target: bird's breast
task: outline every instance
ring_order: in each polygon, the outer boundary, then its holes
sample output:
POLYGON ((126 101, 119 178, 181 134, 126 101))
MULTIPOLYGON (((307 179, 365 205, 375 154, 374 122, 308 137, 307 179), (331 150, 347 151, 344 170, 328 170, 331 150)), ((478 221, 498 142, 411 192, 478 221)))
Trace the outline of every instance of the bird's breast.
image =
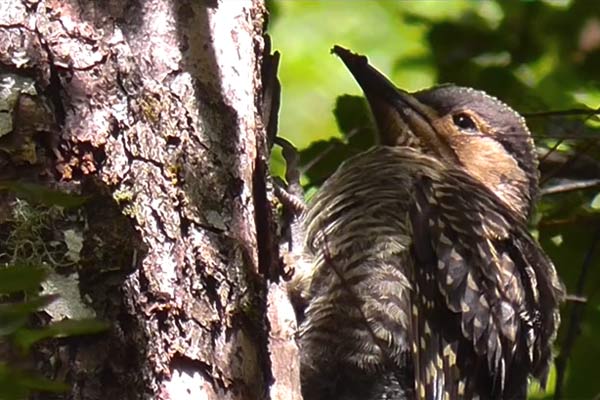
POLYGON ((305 233, 305 260, 307 267, 293 278, 301 287, 308 304, 300 330, 303 352, 312 364, 321 359, 337 359, 363 369, 374 370, 383 364, 401 356, 406 349, 410 287, 409 249, 411 242, 407 215, 413 194, 413 184, 420 174, 435 175, 440 165, 433 159, 409 148, 376 147, 349 160, 324 184, 312 200, 303 218, 303 229, 305 233))

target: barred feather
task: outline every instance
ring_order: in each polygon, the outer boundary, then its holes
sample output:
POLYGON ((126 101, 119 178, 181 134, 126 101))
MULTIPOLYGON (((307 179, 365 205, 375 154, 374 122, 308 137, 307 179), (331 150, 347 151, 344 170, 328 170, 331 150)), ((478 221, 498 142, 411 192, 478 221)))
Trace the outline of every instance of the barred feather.
MULTIPOLYGON (((410 148, 375 147, 348 161, 326 183, 312 201, 304 218, 308 256, 315 261, 307 284, 309 301, 300 330, 304 387, 319 393, 305 398, 387 398, 383 397, 334 397, 341 387, 350 387, 359 381, 362 389, 366 384, 354 376, 372 376, 371 386, 382 377, 402 373, 401 379, 415 380, 414 388, 417 398, 433 399, 490 398, 521 398, 530 372, 543 382, 551 354, 551 343, 558 324, 557 306, 562 290, 552 264, 530 237, 522 223, 481 185, 468 176, 410 148)), ((392 398, 412 397, 410 385, 402 394, 392 398)))
POLYGON ((323 184, 302 217, 306 268, 299 268, 290 286, 304 298, 299 334, 303 395, 306 400, 360 400, 407 399, 446 400, 471 399, 525 399, 529 376, 545 384, 552 355, 552 346, 560 321, 558 306, 565 293, 551 261, 529 234, 525 226, 537 193, 537 165, 532 140, 522 118, 506 105, 483 92, 447 85, 409 94, 396 87, 367 63, 367 59, 335 46, 334 52, 342 58, 365 92, 371 106, 383 144, 349 159, 323 184))

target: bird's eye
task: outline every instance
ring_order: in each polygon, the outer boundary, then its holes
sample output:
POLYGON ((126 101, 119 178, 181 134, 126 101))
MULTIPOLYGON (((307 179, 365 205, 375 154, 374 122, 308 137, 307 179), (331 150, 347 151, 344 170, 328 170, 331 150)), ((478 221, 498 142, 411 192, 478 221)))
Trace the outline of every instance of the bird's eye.
POLYGON ((464 131, 471 132, 475 132, 478 130, 476 124, 470 116, 464 113, 458 113, 460 114, 453 115, 453 121, 455 125, 459 128, 464 131))

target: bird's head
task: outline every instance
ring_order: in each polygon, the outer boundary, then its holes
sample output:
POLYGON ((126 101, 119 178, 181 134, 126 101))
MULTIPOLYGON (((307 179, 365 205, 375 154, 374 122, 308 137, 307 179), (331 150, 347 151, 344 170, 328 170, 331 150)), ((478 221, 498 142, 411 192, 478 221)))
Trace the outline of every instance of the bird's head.
POLYGON ((538 170, 534 144, 523 117, 501 101, 478 90, 450 85, 443 85, 413 93, 399 89, 382 74, 370 65, 366 57, 355 54, 336 45, 332 51, 342 59, 363 90, 371 109, 379 134, 380 144, 392 146, 400 145, 413 147, 436 158, 445 164, 462 169, 483 184, 511 209, 524 218, 528 217, 538 190, 538 170))

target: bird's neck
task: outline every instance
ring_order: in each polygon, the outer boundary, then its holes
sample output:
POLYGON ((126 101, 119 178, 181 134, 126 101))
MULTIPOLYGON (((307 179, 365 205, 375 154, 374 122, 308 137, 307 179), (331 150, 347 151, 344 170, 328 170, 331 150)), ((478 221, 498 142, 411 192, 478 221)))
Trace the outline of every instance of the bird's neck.
POLYGON ((530 188, 529 178, 513 157, 496 141, 492 139, 483 139, 479 138, 476 146, 454 146, 454 150, 460 163, 465 170, 497 196, 507 207, 513 211, 518 218, 524 221, 528 219, 531 208, 530 188))

